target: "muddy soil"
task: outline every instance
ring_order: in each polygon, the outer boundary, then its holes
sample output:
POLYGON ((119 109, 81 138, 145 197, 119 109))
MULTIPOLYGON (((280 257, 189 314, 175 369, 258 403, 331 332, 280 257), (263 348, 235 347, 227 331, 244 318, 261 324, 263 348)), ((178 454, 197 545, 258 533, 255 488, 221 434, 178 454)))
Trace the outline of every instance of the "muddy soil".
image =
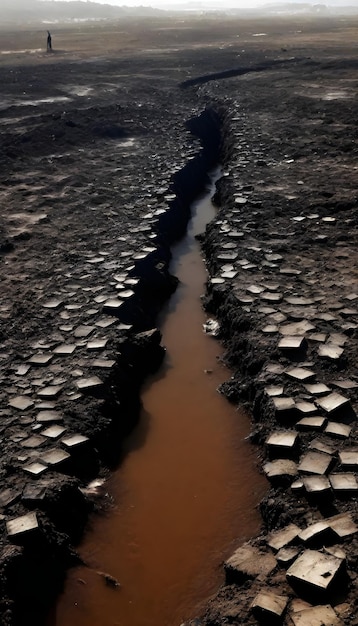
MULTIPOLYGON (((270 555, 268 533, 294 523, 301 528, 345 511, 356 517, 355 458, 348 460, 341 452, 355 452, 355 412, 357 397, 357 272, 356 268, 357 66, 355 45, 358 20, 301 17, 255 20, 169 17, 161 20, 131 21, 98 27, 62 28, 53 31, 53 55, 43 51, 43 27, 7 33, 0 56, 1 102, 0 244, 2 289, 0 374, 1 378, 1 613, 4 626, 40 621, 40 612, 59 588, 64 569, 77 560, 74 546, 84 528, 89 510, 104 503, 95 499, 88 483, 107 472, 120 458, 119 440, 132 428, 138 413, 138 390, 144 375, 159 365, 163 352, 154 321, 162 303, 175 288, 176 280, 168 274, 169 244, 184 231, 191 201, 204 185, 207 169, 219 160, 225 169, 215 197, 220 210, 202 242, 211 276, 205 307, 221 321, 221 338, 227 349, 227 360, 235 373, 222 390, 232 402, 247 402, 253 417, 252 439, 263 444, 263 468, 272 485, 262 506, 263 532, 251 545, 270 555), (323 421, 298 425, 299 442, 288 470, 272 474, 272 447, 264 444, 272 431, 295 431, 298 421, 319 415, 323 421), (324 494, 308 491, 307 479, 318 474, 300 465, 308 446, 329 456, 326 470, 318 475, 327 480, 324 494), (350 492, 334 489, 327 475, 351 474, 350 492), (342 397, 343 416, 323 403, 335 390, 342 397), (306 387, 313 383, 327 385, 323 391, 306 387), (279 404, 289 400, 283 413, 279 404)), ((261 609, 251 610, 251 603, 263 584, 287 598, 281 622, 299 624, 316 601, 289 586, 281 560, 265 577, 253 575, 227 582, 199 622, 205 624, 254 624, 261 609)), ((341 593, 326 599, 339 623, 355 624, 357 546, 353 531, 330 543, 343 552, 348 578, 341 593)), ((321 555, 323 545, 315 535, 316 544, 297 539, 298 552, 313 544, 321 555)))

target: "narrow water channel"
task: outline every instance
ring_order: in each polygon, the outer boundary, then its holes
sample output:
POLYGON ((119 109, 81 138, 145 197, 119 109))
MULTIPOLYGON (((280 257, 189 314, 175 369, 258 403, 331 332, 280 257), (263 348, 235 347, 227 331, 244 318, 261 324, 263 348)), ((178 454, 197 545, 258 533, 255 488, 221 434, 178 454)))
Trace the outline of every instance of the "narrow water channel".
POLYGON ((124 461, 108 482, 107 488, 116 503, 115 507, 103 516, 94 518, 79 551, 88 566, 71 570, 63 593, 47 626, 179 626, 183 620, 196 615, 202 603, 217 590, 223 579, 222 562, 242 542, 258 531, 260 520, 256 507, 266 488, 266 483, 256 468, 256 450, 244 440, 249 431, 249 418, 226 401, 215 389, 231 375, 219 361, 221 346, 216 340, 204 334, 202 328, 205 318, 200 302, 207 274, 195 237, 214 216, 215 210, 210 200, 214 185, 195 203, 187 236, 174 247, 171 271, 180 278, 180 285, 168 304, 160 322, 167 355, 161 371, 148 381, 142 395, 143 409, 139 425, 126 442, 124 461), (120 589, 108 587, 99 572, 107 572, 121 583, 120 589))

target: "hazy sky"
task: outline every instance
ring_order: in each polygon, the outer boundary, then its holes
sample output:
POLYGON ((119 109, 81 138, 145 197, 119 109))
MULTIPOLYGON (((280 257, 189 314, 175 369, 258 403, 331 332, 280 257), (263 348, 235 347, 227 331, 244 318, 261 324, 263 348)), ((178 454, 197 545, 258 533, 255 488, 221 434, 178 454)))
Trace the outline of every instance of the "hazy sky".
MULTIPOLYGON (((90 0, 103 4, 109 4, 117 6, 148 6, 159 7, 163 9, 168 8, 172 5, 184 4, 188 4, 192 3, 196 6, 200 3, 203 7, 218 6, 245 8, 259 6, 271 0, 90 0)), ((65 0, 69 2, 74 0, 65 0)), ((308 1, 306 0, 297 0, 300 1, 308 1)), ((284 2, 288 0, 280 0, 284 2)))
MULTIPOLYGON (((258 7, 267 4, 282 2, 298 2, 314 4, 322 3, 323 4, 339 6, 358 6, 358 0, 92 0, 102 4, 110 4, 118 6, 148 6, 159 7, 163 9, 168 8, 172 5, 186 4, 189 5, 191 3, 196 6, 200 4, 204 7, 222 7, 243 8, 258 7)), ((0 6, 2 1, 0 0, 0 6)), ((70 1, 74 0, 66 0, 70 1)))
MULTIPOLYGON (((242 8, 259 7, 266 4, 285 2, 299 2, 314 4, 320 3, 329 5, 342 6, 353 6, 358 7, 358 0, 91 0, 103 4, 109 4, 119 6, 131 6, 129 7, 148 6, 157 7, 163 9, 170 8, 174 5, 176 6, 185 5, 185 8, 190 8, 191 3, 196 8, 200 6, 204 9, 217 8, 242 8)), ((11 8, 16 8, 16 5, 24 5, 25 0, 0 0, 0 8, 7 6, 11 6, 11 8)), ((66 0, 70 2, 74 0, 66 0)))
MULTIPOLYGON (((172 5, 179 5, 183 4, 188 5, 192 4, 196 6, 200 5, 204 8, 209 7, 229 7, 246 8, 259 6, 268 2, 276 2, 277 0, 89 0, 90 1, 102 4, 107 4, 117 6, 128 6, 132 7, 147 6, 158 7, 162 9, 168 8, 169 10, 172 5)), ((0 0, 0 8, 9 7, 16 9, 17 5, 21 8, 26 4, 26 0, 0 0)), ((320 0, 279 0, 277 1, 301 1, 305 2, 310 1, 322 1, 320 0)), ((70 2, 76 0, 64 0, 70 2)), ((354 2, 358 2, 358 0, 351 0, 354 2)))

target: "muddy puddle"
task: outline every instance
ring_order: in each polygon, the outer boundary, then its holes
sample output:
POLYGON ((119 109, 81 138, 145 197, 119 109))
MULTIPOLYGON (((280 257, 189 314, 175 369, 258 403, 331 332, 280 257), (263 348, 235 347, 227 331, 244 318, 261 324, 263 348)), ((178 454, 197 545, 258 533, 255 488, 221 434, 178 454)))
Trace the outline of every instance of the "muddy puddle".
POLYGON ((226 401, 215 389, 231 375, 220 362, 221 346, 215 339, 204 334, 202 327, 206 318, 200 306, 206 275, 195 234, 202 232, 215 212, 210 200, 212 188, 195 204, 188 234, 174 249, 171 270, 181 281, 177 291, 170 301, 160 321, 167 356, 161 371, 149 380, 142 394, 143 409, 139 426, 126 441, 124 461, 105 486, 116 504, 104 515, 94 518, 79 551, 87 566, 70 570, 63 593, 46 626, 179 626, 183 620, 197 614, 201 605, 223 582, 222 562, 239 545, 259 530, 260 518, 255 508, 265 491, 266 482, 256 469, 256 451, 245 439, 249 431, 249 418, 226 401), (121 583, 119 587, 108 585, 102 573, 109 574, 121 583))

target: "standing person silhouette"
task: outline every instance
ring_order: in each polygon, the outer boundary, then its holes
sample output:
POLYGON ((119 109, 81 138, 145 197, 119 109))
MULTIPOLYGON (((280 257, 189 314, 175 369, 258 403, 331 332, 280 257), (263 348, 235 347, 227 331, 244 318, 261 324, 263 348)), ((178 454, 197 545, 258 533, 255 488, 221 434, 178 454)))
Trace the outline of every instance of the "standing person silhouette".
POLYGON ((51 35, 49 31, 46 32, 48 32, 47 41, 47 52, 52 51, 52 40, 51 35))

